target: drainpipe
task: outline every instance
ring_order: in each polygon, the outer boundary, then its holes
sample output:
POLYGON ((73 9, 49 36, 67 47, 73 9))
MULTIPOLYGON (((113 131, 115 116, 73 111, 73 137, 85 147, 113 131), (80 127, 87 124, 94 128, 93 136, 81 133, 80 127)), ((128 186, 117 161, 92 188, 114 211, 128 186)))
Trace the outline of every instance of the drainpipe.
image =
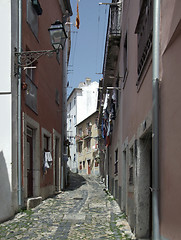
POLYGON ((154 0, 153 19, 153 71, 152 92, 152 103, 153 125, 153 133, 152 142, 153 146, 152 153, 152 214, 153 240, 158 240, 160 239, 159 228, 159 219, 158 200, 159 178, 159 43, 160 37, 159 39, 160 29, 160 0, 154 0))
POLYGON ((66 186, 66 149, 65 145, 66 135, 66 128, 65 124, 66 114, 66 44, 67 40, 65 43, 65 45, 62 51, 63 52, 63 56, 62 79, 62 114, 62 156, 61 173, 61 190, 64 190, 66 186))
MULTIPOLYGON (((65 42, 65 45, 63 49, 62 50, 63 57, 62 70, 62 103, 63 101, 62 106, 62 155, 61 174, 61 189, 64 190, 67 184, 67 161, 66 154, 67 154, 66 150, 65 141, 67 138, 66 129, 67 129, 66 125, 67 109, 67 71, 67 44, 68 38, 65 42)), ((67 20, 67 16, 65 14, 63 17, 63 23, 65 24, 67 20)), ((65 26, 65 30, 67 33, 66 24, 65 26)))
MULTIPOLYGON (((22 193, 21 179, 22 175, 21 177, 21 67, 18 67, 18 204, 20 208, 22 204, 21 191, 22 193)), ((19 28, 18 32, 19 36, 18 43, 18 52, 21 52, 22 33, 22 0, 19 0, 19 12, 18 16, 19 28)), ((18 62, 20 62, 20 58, 19 56, 18 62)))

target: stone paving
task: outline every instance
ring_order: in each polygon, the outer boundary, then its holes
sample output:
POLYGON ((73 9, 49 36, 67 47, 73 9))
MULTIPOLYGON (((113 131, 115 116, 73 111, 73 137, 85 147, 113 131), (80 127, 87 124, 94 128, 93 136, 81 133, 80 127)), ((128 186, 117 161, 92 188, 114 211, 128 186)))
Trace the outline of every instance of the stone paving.
POLYGON ((0 224, 0 239, 30 239, 43 240, 47 239, 76 240, 82 239, 85 240, 117 239, 128 240, 135 239, 125 218, 118 205, 111 195, 106 193, 104 190, 104 185, 99 182, 99 178, 87 176, 82 176, 72 173, 70 177, 70 185, 67 190, 51 198, 47 199, 34 209, 22 211, 15 216, 14 219, 0 224))

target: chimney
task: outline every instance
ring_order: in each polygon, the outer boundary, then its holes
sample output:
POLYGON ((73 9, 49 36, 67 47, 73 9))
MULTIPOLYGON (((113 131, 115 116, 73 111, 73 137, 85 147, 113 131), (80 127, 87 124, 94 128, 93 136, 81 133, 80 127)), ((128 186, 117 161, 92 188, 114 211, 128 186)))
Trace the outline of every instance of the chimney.
POLYGON ((86 78, 86 83, 85 81, 86 85, 87 86, 91 84, 91 79, 90 78, 86 78))

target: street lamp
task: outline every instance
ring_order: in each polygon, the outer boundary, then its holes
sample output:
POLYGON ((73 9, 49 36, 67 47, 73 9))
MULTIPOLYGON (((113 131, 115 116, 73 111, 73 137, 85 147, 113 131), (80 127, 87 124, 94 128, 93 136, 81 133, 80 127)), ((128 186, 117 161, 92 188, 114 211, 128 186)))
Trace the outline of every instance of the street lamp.
MULTIPOLYGON (((26 67, 30 66, 42 56, 47 55, 47 56, 51 56, 54 53, 59 53, 60 48, 63 49, 64 47, 67 36, 65 29, 62 23, 58 20, 53 24, 51 26, 48 30, 50 35, 51 43, 54 49, 52 50, 47 50, 31 51, 27 51, 17 52, 17 49, 15 49, 15 69, 18 67, 26 67)), ((15 74, 17 73, 15 70, 15 74)))
POLYGON ((53 24, 52 24, 50 28, 48 30, 50 34, 51 43, 55 50, 61 48, 63 49, 64 47, 67 36, 67 35, 64 28, 63 24, 58 20, 53 24))

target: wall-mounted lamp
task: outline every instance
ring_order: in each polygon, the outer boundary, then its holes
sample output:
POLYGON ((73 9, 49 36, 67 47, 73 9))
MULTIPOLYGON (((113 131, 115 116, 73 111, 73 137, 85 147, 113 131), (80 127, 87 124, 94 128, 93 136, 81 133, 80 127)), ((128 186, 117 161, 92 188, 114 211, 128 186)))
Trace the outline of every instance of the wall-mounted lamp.
POLYGON ((31 65, 40 58, 40 57, 45 55, 50 56, 54 53, 58 53, 61 47, 61 49, 63 49, 67 38, 67 33, 66 35, 65 29, 62 23, 58 20, 53 24, 52 24, 50 28, 48 30, 50 35, 51 43, 54 49, 53 50, 49 50, 31 51, 27 51, 17 52, 15 49, 15 68, 18 67, 27 67, 31 65))
POLYGON ((58 20, 53 24, 52 24, 50 28, 48 30, 50 34, 51 43, 55 50, 55 51, 60 49, 61 47, 63 50, 67 36, 66 31, 65 33, 65 29, 62 23, 58 20))

